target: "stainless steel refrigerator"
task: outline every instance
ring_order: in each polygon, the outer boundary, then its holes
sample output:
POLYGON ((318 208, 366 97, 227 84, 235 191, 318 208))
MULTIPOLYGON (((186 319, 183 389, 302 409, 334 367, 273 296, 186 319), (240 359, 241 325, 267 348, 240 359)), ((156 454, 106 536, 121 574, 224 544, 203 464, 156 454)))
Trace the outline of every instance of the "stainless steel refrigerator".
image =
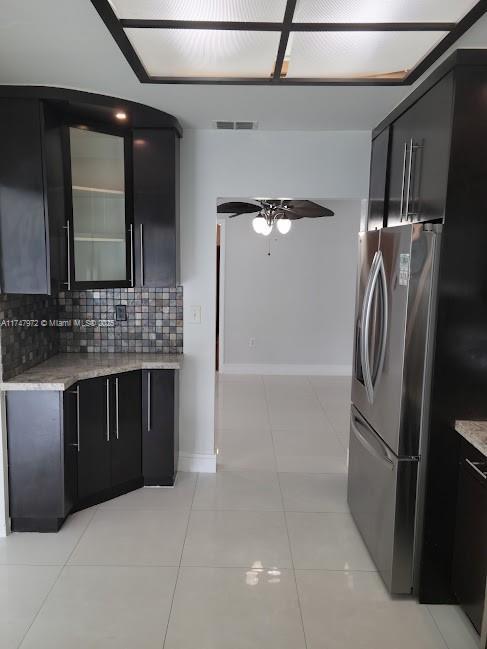
POLYGON ((359 264, 356 303, 355 336, 350 429, 348 499, 353 518, 384 581, 391 593, 411 593, 414 587, 414 578, 420 559, 420 541, 423 511, 422 498, 426 460, 430 379, 432 361, 435 323, 436 282, 441 232, 440 227, 429 224, 409 224, 359 234, 359 264))

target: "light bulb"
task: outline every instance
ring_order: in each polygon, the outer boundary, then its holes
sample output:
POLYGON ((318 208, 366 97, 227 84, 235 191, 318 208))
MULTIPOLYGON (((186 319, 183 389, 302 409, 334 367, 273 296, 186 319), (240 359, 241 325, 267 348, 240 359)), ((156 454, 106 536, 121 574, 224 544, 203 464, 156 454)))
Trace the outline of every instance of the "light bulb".
POLYGON ((291 220, 286 218, 282 218, 277 221, 277 226, 278 230, 282 235, 286 234, 290 231, 291 227, 291 220))
POLYGON ((263 233, 262 232, 262 229, 265 224, 265 222, 264 218, 260 217, 255 217, 252 221, 252 226, 255 232, 259 234, 263 233))
POLYGON ((268 224, 263 218, 264 223, 261 227, 260 235, 261 234, 267 237, 272 232, 273 226, 268 224))

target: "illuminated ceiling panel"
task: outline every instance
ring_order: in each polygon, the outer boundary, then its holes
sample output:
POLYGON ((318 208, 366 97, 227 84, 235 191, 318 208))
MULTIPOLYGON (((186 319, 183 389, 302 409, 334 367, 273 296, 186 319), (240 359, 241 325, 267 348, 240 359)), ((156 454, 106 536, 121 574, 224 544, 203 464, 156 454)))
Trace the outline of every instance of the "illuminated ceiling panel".
POLYGON ((91 0, 121 51, 142 83, 198 83, 272 85, 324 85, 329 84, 360 85, 409 85, 415 81, 470 27, 487 11, 486 0, 141 0, 91 0))

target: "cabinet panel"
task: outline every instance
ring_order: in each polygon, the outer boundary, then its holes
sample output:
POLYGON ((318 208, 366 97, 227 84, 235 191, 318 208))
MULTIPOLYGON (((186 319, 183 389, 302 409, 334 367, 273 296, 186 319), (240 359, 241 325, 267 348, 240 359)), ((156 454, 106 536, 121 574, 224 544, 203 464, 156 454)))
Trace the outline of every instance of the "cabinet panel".
POLYGON ((369 202, 367 230, 381 229, 385 224, 385 213, 387 197, 388 171, 390 129, 388 127, 372 141, 370 176, 369 202))
POLYGON ((438 220, 444 218, 447 192, 453 101, 453 76, 448 74, 393 124, 390 170, 390 179, 387 222, 388 226, 409 222, 438 220))
POLYGON ((112 487, 140 478, 142 471, 141 462, 142 442, 141 419, 141 371, 135 371, 121 374, 115 377, 111 377, 113 413, 112 426, 111 483, 112 487))
POLYGON ((110 487, 111 479, 111 456, 110 433, 111 418, 109 380, 104 378, 83 380, 79 384, 79 438, 78 461, 78 500, 82 501, 110 487))
POLYGON ((66 411, 73 406, 72 395, 51 391, 13 391, 6 393, 8 442, 9 494, 10 515, 12 519, 12 526, 15 531, 57 531, 72 507, 75 489, 73 469, 75 462, 76 448, 70 445, 72 439, 73 425, 72 417, 66 411))
POLYGON ((179 241, 178 187, 179 141, 174 131, 157 129, 135 129, 133 136, 134 204, 135 276, 137 285, 151 287, 174 287, 179 280, 179 258, 178 253, 179 241))
POLYGON ((173 485, 177 471, 179 434, 178 429, 178 372, 174 370, 144 370, 142 376, 142 420, 143 442, 143 467, 144 485, 173 485))
POLYGON ((50 290, 48 270, 47 221, 45 206, 41 134, 41 106, 38 100, 0 100, 0 248, 1 270, 0 286, 3 293, 16 293, 49 294, 50 290))
POLYGON ((131 198, 132 175, 131 166, 131 138, 121 133, 116 134, 95 130, 70 127, 67 134, 66 174, 71 178, 69 190, 70 194, 69 218, 71 261, 71 279, 73 287, 80 288, 95 287, 130 286, 132 248, 129 233, 132 213, 131 198))
POLYGON ((468 444, 464 443, 462 449, 458 494, 456 532, 453 571, 453 587, 455 595, 477 630, 480 633, 484 607, 486 578, 487 572, 487 516, 487 478, 482 476, 480 468, 478 473, 475 467, 482 467, 485 472, 487 465, 487 460, 468 444))

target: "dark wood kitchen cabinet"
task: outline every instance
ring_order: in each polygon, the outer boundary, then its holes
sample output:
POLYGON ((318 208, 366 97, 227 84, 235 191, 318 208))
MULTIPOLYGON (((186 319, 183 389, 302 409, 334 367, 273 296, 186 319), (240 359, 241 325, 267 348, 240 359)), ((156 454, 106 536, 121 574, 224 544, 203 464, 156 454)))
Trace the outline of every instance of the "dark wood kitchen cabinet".
POLYGON ((49 532, 58 530, 70 512, 96 504, 146 485, 173 486, 177 472, 178 452, 179 375, 177 370, 137 370, 83 380, 63 392, 44 390, 14 390, 6 392, 8 445, 10 512, 13 530, 49 532))
POLYGON ((111 481, 112 487, 129 483, 140 480, 142 472, 141 463, 142 445, 141 396, 141 371, 136 371, 119 374, 106 380, 110 382, 112 405, 112 415, 110 424, 111 430, 111 481))
POLYGON ((5 293, 36 294, 55 294, 60 290, 140 286, 155 287, 174 287, 179 280, 179 142, 182 132, 177 120, 168 114, 142 105, 103 96, 57 88, 0 86, 0 291, 5 293))
POLYGON ((390 146, 390 128, 386 128, 372 141, 370 173, 369 198, 367 225, 367 230, 373 230, 382 228, 385 224, 387 202, 388 166, 390 146))
POLYGON ((393 123, 389 180, 389 196, 387 210, 387 226, 398 225, 403 223, 441 220, 445 217, 449 164, 449 157, 453 107, 453 74, 448 74, 393 123))
POLYGON ((18 531, 54 532, 58 530, 75 504, 77 497, 77 402, 75 388, 63 392, 38 390, 6 392, 8 445, 9 504, 12 529, 18 531))
POLYGON ((173 130, 149 129, 134 129, 133 137, 134 209, 134 253, 136 285, 146 287, 175 287, 179 281, 179 138, 173 130))
POLYGON ((142 420, 143 442, 143 466, 144 484, 150 486, 160 485, 165 486, 173 485, 177 471, 179 448, 178 414, 179 406, 179 374, 177 370, 143 370, 142 375, 142 420))
POLYGON ((141 381, 140 372, 136 371, 116 375, 85 380, 78 383, 79 395, 79 413, 78 485, 77 506, 82 507, 97 503, 135 488, 142 486, 141 451, 141 381))
POLYGON ((480 634, 485 601, 487 569, 487 459, 466 441, 462 442, 458 491, 456 527, 452 581, 454 594, 476 629, 480 634))
POLYGON ((64 188, 62 174, 62 154, 61 125, 55 112, 38 100, 24 99, 0 99, 0 291, 6 293, 50 294, 59 290, 65 278, 65 266, 63 262, 66 253, 62 227, 64 223, 64 188))
POLYGON ((78 434, 79 443, 77 468, 78 482, 77 503, 86 503, 99 494, 108 490, 111 485, 111 459, 109 417, 110 400, 109 379, 102 377, 82 381, 77 384, 79 413, 78 420, 79 429, 78 434))

